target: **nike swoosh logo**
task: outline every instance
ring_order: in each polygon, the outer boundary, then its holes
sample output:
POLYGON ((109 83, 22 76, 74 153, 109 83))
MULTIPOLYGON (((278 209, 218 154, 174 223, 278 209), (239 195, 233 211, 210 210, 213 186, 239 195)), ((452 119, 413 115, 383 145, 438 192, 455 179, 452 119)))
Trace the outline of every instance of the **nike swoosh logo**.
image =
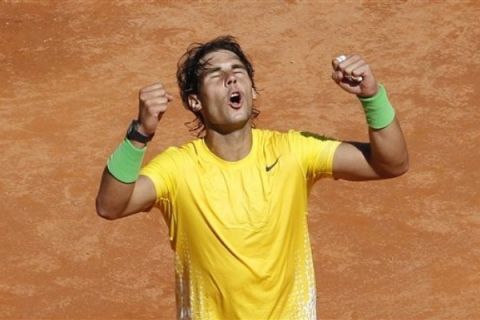
POLYGON ((278 163, 279 159, 279 156, 274 163, 270 165, 266 165, 265 170, 266 168, 266 172, 268 172, 278 163))

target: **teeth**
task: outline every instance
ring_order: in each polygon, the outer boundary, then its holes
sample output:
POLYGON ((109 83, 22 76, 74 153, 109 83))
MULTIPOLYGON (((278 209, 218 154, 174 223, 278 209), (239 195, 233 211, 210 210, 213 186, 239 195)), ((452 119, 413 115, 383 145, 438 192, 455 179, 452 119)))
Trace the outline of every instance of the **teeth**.
POLYGON ((237 92, 230 94, 230 101, 234 103, 239 103, 241 98, 239 93, 237 92))

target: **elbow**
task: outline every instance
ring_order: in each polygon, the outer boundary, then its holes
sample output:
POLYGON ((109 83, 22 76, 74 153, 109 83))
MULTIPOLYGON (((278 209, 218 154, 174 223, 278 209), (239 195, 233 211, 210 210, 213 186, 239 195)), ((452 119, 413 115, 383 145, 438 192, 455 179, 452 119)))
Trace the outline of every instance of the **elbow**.
POLYGON ((409 169, 409 161, 407 156, 402 162, 395 165, 389 167, 384 170, 382 170, 381 177, 385 179, 394 178, 399 177, 407 173, 409 169))
POLYGON ((101 198, 97 198, 96 201, 95 205, 96 207, 96 212, 98 216, 104 219, 109 220, 114 220, 119 218, 120 216, 116 213, 113 211, 108 209, 106 205, 99 199, 101 198))
POLYGON ((403 167, 402 165, 402 170, 400 175, 402 175, 408 172, 410 167, 410 166, 408 158, 404 161, 403 167))
POLYGON ((392 178, 397 177, 399 177, 407 173, 409 169, 409 167, 408 163, 403 165, 395 169, 392 173, 392 178))
POLYGON ((407 152, 405 155, 405 157, 399 166, 398 165, 397 172, 398 170, 397 176, 400 176, 406 174, 408 171, 410 166, 409 161, 409 157, 407 152))

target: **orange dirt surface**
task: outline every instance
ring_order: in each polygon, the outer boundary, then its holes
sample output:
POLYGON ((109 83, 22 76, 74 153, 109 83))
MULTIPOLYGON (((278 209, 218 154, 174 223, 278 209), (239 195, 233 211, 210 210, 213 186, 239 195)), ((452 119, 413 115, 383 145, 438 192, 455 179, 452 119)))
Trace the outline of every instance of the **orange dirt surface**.
POLYGON ((335 85, 330 78, 332 58, 341 53, 360 53, 370 64, 377 78, 386 86, 408 139, 411 162, 409 173, 395 180, 356 183, 328 180, 318 182, 311 195, 309 216, 316 271, 319 319, 480 319, 480 148, 480 109, 480 3, 475 1, 422 2, 392 1, 285 1, 166 2, 122 0, 116 1, 4 1, 0 3, 0 115, 1 155, 0 202, 2 216, 0 238, 0 319, 174 319, 175 313, 173 256, 168 241, 166 227, 158 210, 112 222, 101 219, 95 213, 94 203, 100 177, 107 158, 123 137, 130 120, 136 117, 138 89, 160 79, 176 97, 148 149, 147 160, 170 145, 178 145, 192 138, 183 123, 193 118, 181 105, 175 80, 176 62, 191 42, 208 40, 223 33, 236 36, 256 66, 256 80, 260 94, 258 105, 262 112, 256 126, 282 130, 293 128, 326 134, 344 140, 366 140, 366 124, 358 102, 335 85))

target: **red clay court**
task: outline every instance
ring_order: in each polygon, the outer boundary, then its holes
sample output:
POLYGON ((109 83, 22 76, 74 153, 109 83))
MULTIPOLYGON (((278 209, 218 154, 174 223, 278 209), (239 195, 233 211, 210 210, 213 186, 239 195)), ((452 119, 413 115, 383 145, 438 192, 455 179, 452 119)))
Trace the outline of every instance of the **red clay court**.
POLYGON ((177 98, 165 116, 147 155, 148 160, 169 145, 179 145, 191 138, 183 123, 193 118, 181 105, 175 80, 176 61, 191 42, 208 40, 223 33, 236 36, 256 66, 256 84, 260 90, 258 127, 286 130, 293 128, 325 134, 344 140, 366 140, 366 126, 359 103, 330 81, 331 59, 341 53, 359 53, 369 62, 377 78, 386 86, 404 130, 410 150, 411 170, 399 179, 379 182, 356 183, 327 180, 318 182, 310 197, 310 226, 316 270, 319 319, 480 319, 480 125, 480 3, 475 1, 293 1, 177 2, 124 0, 120 1, 1 1, 0 6, 0 107, 1 160, 0 197, 2 218, 0 237, 0 319, 174 319, 175 309, 173 262, 165 225, 158 210, 112 222, 97 217, 94 205, 99 179, 107 158, 121 140, 131 119, 136 116, 138 89, 160 80, 177 98))

